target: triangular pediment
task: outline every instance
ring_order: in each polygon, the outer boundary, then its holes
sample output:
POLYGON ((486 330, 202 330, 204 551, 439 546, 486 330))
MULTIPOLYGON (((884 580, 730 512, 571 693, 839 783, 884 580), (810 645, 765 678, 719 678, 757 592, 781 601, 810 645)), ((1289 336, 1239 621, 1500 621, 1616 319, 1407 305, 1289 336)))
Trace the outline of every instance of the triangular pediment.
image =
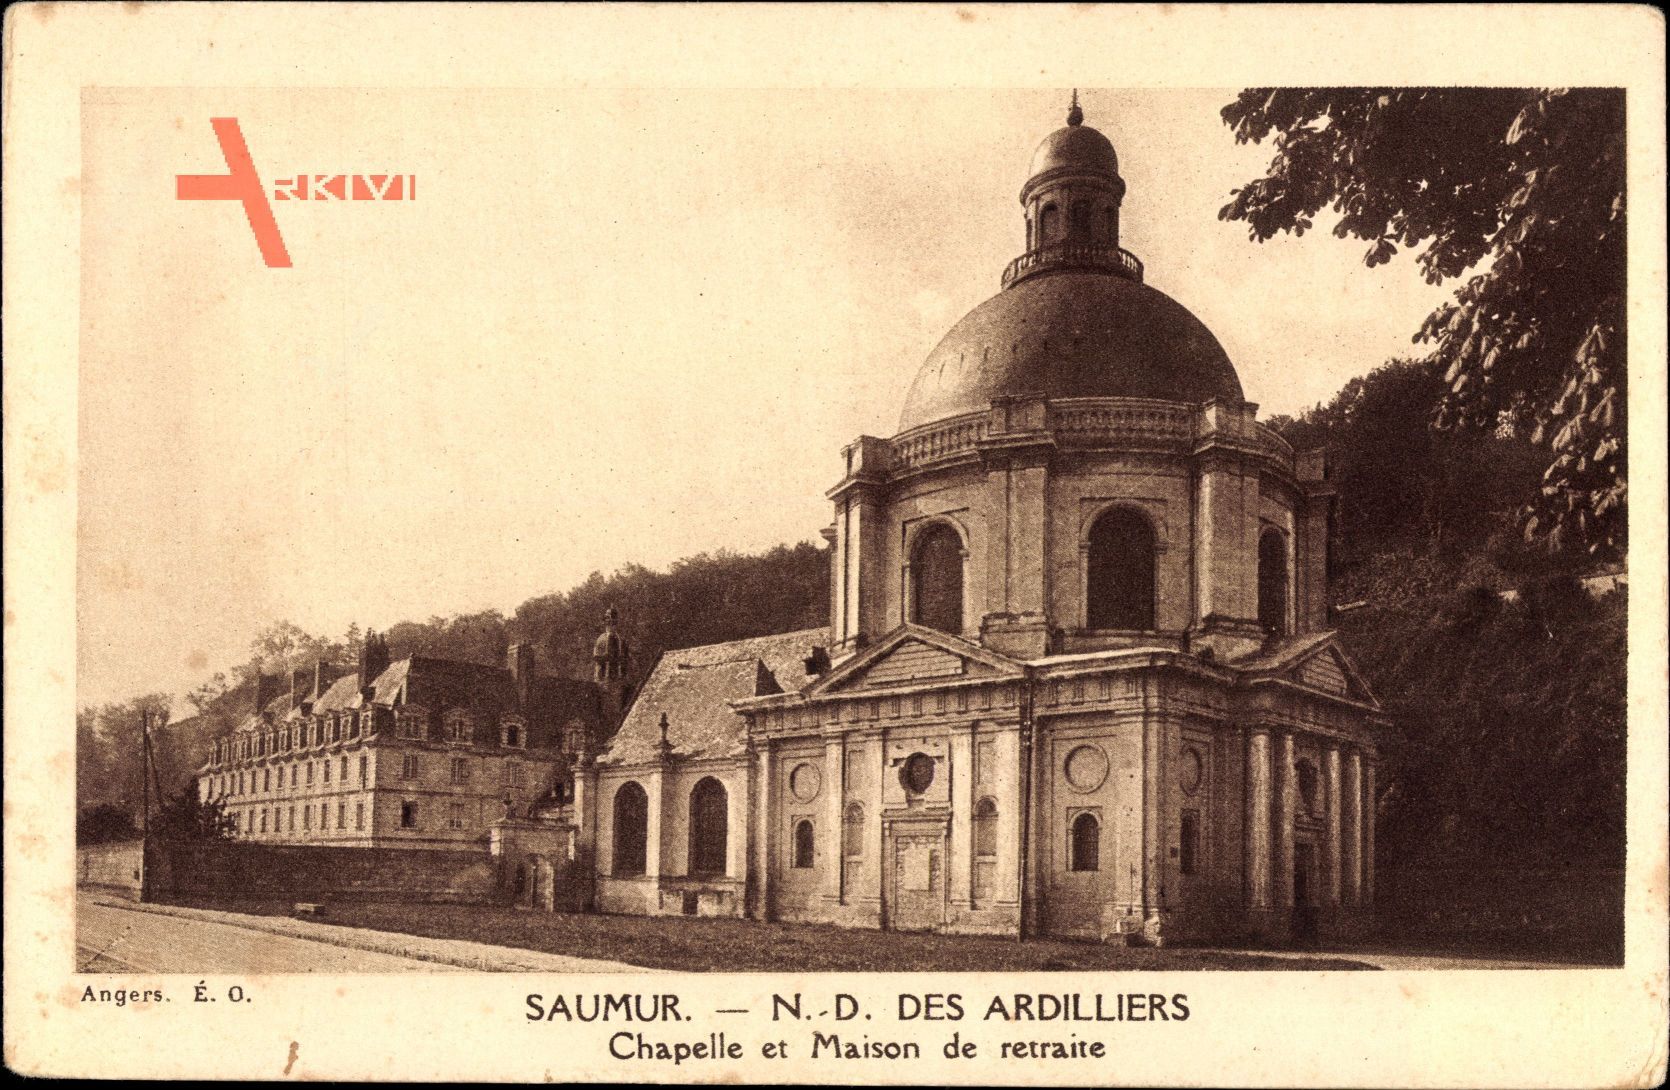
POLYGON ((1018 663, 958 637, 913 625, 906 625, 894 631, 874 645, 838 666, 806 691, 807 696, 859 690, 883 689, 979 677, 1018 676, 1022 671, 1018 663))
POLYGON ((1302 657, 1285 671, 1286 678, 1300 686, 1362 703, 1378 706, 1379 702, 1348 655, 1336 642, 1330 642, 1302 657))
POLYGON ((1278 679, 1303 688, 1378 708, 1379 701, 1332 631, 1304 637, 1289 637, 1279 646, 1241 661, 1237 665, 1264 680, 1278 679))

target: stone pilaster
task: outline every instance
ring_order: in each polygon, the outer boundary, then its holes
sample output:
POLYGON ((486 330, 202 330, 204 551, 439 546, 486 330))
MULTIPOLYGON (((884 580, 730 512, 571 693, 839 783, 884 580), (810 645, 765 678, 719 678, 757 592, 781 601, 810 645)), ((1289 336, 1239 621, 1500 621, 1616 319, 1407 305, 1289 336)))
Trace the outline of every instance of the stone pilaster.
POLYGON ((1341 807, 1342 803, 1340 751, 1338 745, 1330 745, 1326 752, 1327 837, 1324 850, 1327 888, 1327 904, 1331 907, 1339 906, 1341 895, 1341 842, 1342 834, 1341 807))
POLYGON ((1362 849, 1361 900, 1365 908, 1374 904, 1375 864, 1375 798, 1376 762, 1371 759, 1366 762, 1363 770, 1364 786, 1362 805, 1363 842, 1362 849))
POLYGON ((1247 780, 1248 784, 1247 845, 1246 851, 1248 905, 1255 910, 1269 909, 1271 902, 1271 854, 1272 794, 1270 776, 1270 736, 1267 728, 1255 727, 1249 732, 1247 780))
POLYGON ((771 902, 773 873, 772 843, 773 839, 774 743, 768 739, 757 744, 753 779, 755 812, 753 819, 753 874, 756 893, 752 917, 763 921, 772 918, 771 902))
POLYGON ((823 772, 823 824, 825 831, 822 837, 825 849, 822 895, 832 905, 838 905, 844 900, 843 878, 844 864, 842 840, 845 790, 844 760, 845 756, 845 736, 840 732, 824 736, 825 753, 823 772))
POLYGON ((946 879, 951 907, 965 911, 969 909, 972 896, 974 776, 973 722, 953 727, 950 740, 951 814, 950 844, 946 861, 946 879))

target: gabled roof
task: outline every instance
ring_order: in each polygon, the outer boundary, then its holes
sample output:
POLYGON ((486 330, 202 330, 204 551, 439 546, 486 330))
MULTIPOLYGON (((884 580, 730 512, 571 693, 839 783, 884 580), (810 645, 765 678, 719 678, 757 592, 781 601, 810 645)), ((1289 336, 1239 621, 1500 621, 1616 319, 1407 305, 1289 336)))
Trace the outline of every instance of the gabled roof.
POLYGON ((807 697, 816 697, 856 687, 873 688, 931 680, 936 681, 954 680, 978 675, 1017 676, 1024 672, 1020 663, 962 638, 933 629, 907 623, 897 628, 874 644, 826 674, 804 692, 807 697))
POLYGON ((605 764, 628 764, 654 760, 659 752, 661 715, 668 716, 668 739, 674 754, 690 758, 732 756, 746 752, 746 722, 727 705, 730 701, 777 692, 797 692, 808 684, 804 660, 813 648, 828 645, 831 633, 826 627, 665 652, 640 690, 619 730, 598 761, 605 764))

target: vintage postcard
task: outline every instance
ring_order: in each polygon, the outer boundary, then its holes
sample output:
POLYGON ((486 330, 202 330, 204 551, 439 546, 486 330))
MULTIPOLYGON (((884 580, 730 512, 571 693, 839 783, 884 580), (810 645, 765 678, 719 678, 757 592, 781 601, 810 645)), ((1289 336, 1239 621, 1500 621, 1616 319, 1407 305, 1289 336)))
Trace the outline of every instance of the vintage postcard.
POLYGON ((1666 1076, 1665 21, 1647 7, 697 6, 34 4, 8 8, 5 26, 5 1059, 19 1074, 102 1078, 1316 1086, 1652 1086, 1666 1076))

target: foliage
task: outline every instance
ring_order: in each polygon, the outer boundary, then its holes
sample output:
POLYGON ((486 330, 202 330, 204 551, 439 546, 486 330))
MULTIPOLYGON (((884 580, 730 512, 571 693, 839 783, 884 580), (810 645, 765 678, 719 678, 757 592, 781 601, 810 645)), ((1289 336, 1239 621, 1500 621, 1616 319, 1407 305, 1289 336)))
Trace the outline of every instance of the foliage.
POLYGON ((1246 89, 1221 114, 1239 143, 1274 139, 1276 154, 1264 176, 1235 191, 1219 218, 1248 222, 1250 238, 1262 242, 1282 231, 1302 235, 1325 205, 1338 214, 1334 235, 1368 240, 1367 265, 1383 264, 1401 248, 1423 247, 1416 261, 1432 284, 1472 273, 1414 335, 1417 342, 1433 344, 1432 360, 1446 387, 1437 422, 1443 425, 1526 434, 1551 448, 1540 485, 1521 502, 1524 533, 1552 548, 1618 556, 1625 546, 1625 240, 1623 95, 1610 89, 1246 89))
POLYGON ((81 808, 77 815, 76 840, 78 845, 89 845, 138 839, 140 834, 130 814, 119 807, 106 803, 102 803, 81 808))
POLYGON ((1476 587, 1377 605, 1345 615, 1342 635, 1397 722, 1382 800, 1380 854, 1388 863, 1460 860, 1483 866, 1532 862, 1621 866, 1624 841, 1626 599, 1620 591, 1595 601, 1571 580, 1558 578, 1524 588, 1514 601, 1476 587))
POLYGON ((232 817, 225 812, 219 800, 202 801, 195 784, 188 782, 165 803, 151 818, 151 833, 159 839, 174 841, 198 841, 230 839, 235 829, 232 817))

